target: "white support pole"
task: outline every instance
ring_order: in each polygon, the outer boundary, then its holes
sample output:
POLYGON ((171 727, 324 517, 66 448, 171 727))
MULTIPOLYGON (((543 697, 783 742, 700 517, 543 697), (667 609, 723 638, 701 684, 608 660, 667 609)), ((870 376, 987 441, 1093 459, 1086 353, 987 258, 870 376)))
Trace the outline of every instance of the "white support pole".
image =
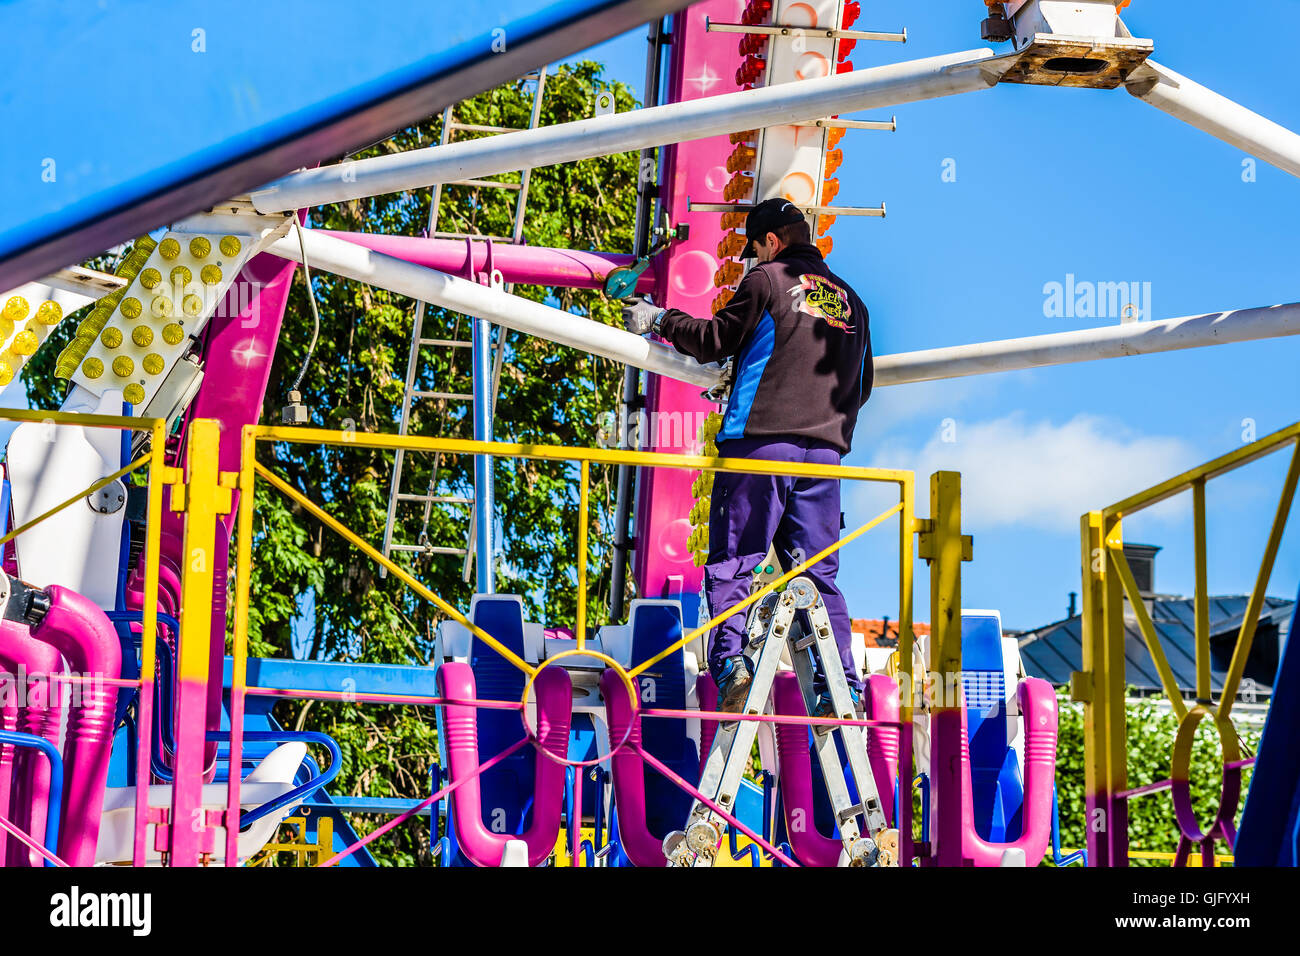
MULTIPOLYGON (((419 266, 313 230, 304 230, 302 236, 310 266, 407 296, 518 331, 709 389, 721 381, 721 372, 718 366, 703 365, 669 347, 614 327, 426 267, 419 266)), ((280 239, 265 250, 293 261, 302 261, 297 236, 280 239)))
POLYGON ((1300 176, 1300 135, 1197 83, 1149 59, 1143 67, 1135 71, 1126 84, 1128 91, 1137 98, 1207 133, 1247 152, 1295 176, 1300 176))
POLYGON ((1300 303, 1281 305, 1119 325, 882 356, 874 359, 875 383, 878 387, 1169 351, 1300 334, 1300 303))
POLYGON ((251 193, 253 204, 260 213, 279 212, 493 175, 525 167, 545 166, 745 130, 821 119, 833 114, 887 107, 995 86, 1001 74, 991 50, 978 49, 785 84, 642 109, 295 172, 251 193))

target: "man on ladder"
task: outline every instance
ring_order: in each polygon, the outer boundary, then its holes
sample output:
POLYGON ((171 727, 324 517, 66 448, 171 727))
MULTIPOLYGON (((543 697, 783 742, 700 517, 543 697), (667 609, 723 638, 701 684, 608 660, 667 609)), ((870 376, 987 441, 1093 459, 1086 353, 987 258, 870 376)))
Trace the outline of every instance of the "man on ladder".
MULTIPOLYGON (((734 358, 730 397, 717 441, 719 456, 836 465, 849 450, 858 415, 872 388, 872 359, 867 310, 850 286, 829 270, 812 240, 804 214, 789 202, 773 198, 759 203, 747 214, 742 259, 756 259, 728 304, 711 319, 695 318, 679 310, 661 309, 642 299, 627 299, 623 314, 625 327, 636 334, 658 333, 681 352, 705 363, 734 358)), ((749 596, 752 576, 772 545, 787 570, 836 542, 843 526, 839 480, 717 473, 713 484, 704 590, 710 616, 715 616, 749 596)), ((710 670, 719 687, 719 710, 737 713, 743 708, 753 675, 746 656, 745 616, 737 613, 716 627, 709 651, 710 670)), ((844 598, 836 585, 838 551, 806 570, 825 604, 854 707, 860 708, 861 680, 851 655, 851 624, 844 598)), ((822 668, 817 668, 815 716, 836 716, 822 668)))

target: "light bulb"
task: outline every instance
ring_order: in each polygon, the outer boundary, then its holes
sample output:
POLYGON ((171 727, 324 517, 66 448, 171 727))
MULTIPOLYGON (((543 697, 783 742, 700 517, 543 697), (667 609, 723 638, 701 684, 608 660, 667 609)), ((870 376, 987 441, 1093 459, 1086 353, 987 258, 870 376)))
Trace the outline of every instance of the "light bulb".
POLYGON ((158 245, 158 251, 162 258, 169 261, 175 259, 179 256, 181 249, 179 242, 175 238, 167 237, 158 245))
POLYGON ((169 277, 173 286, 179 285, 183 288, 191 283, 193 276, 192 272, 187 266, 177 266, 171 270, 169 277))
POLYGON ((146 325, 141 324, 137 326, 132 330, 131 337, 135 345, 141 348, 146 348, 152 343, 154 335, 153 330, 146 325))
POLYGON ((123 400, 133 405, 139 405, 144 402, 145 394, 143 387, 136 383, 130 383, 123 390, 123 400))
POLYGON ((194 317, 199 315, 203 310, 203 300, 197 295, 193 294, 189 294, 184 297, 182 304, 182 310, 187 316, 194 317))
POLYGON ((116 349, 122 344, 123 338, 121 330, 116 327, 109 327, 104 329, 99 339, 107 349, 116 349))
POLYGON ((150 309, 151 313, 155 318, 162 319, 168 318, 173 314, 174 308, 173 301, 164 295, 159 295, 152 300, 150 309))
POLYGON ((192 257, 196 259, 202 259, 208 256, 211 251, 211 243, 207 238, 199 236, 192 239, 189 244, 189 250, 192 257))
POLYGON ((26 299, 21 296, 12 296, 6 302, 1 313, 12 323, 16 323, 26 317, 29 309, 29 305, 26 299))
POLYGON ((87 378, 92 380, 100 378, 104 371, 103 361, 96 357, 88 357, 84 362, 81 367, 82 374, 87 378))
POLYGON ((203 284, 210 286, 215 286, 220 284, 223 277, 222 270, 216 265, 210 264, 203 267, 200 272, 200 278, 203 284))
POLYGON ((121 355, 113 360, 112 368, 115 375, 121 378, 126 378, 133 374, 134 370, 134 362, 129 356, 121 355))
POLYGON ((177 323, 168 323, 163 328, 161 332, 161 336, 166 345, 173 346, 180 344, 185 338, 185 333, 183 327, 177 323))
POLYGON ((152 290, 160 283, 162 277, 160 271, 154 268, 147 268, 139 276, 140 285, 147 290, 152 290))
POLYGON ((162 356, 156 353, 149 353, 142 359, 141 363, 144 370, 148 375, 157 375, 161 373, 165 366, 165 361, 162 356))
POLYGON ((142 304, 138 298, 132 297, 127 297, 121 302, 120 307, 121 314, 128 319, 136 319, 142 314, 143 310, 142 304))
POLYGON ((56 325, 63 318, 63 308, 56 302, 48 299, 37 308, 36 317, 41 323, 50 326, 56 325))
POLYGON ((40 345, 40 340, 34 332, 27 330, 22 330, 14 338, 11 348, 16 355, 28 356, 34 353, 40 345))
POLYGON ((241 251, 241 242, 237 237, 230 235, 226 235, 220 240, 219 245, 220 252, 227 257, 234 257, 241 251))

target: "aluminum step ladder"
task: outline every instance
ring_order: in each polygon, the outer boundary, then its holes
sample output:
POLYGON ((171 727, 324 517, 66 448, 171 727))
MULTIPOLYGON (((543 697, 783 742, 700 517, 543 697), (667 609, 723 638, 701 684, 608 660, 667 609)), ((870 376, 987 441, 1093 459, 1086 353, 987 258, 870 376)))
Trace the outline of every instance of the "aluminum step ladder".
MULTIPOLYGON (((742 713, 757 716, 765 710, 784 651, 789 651, 809 715, 814 712, 818 695, 814 688, 816 660, 820 659, 835 713, 843 720, 858 719, 824 602, 810 578, 796 577, 779 593, 770 593, 749 612, 745 655, 753 664, 753 677, 742 713)), ((898 831, 889 829, 867 756, 864 728, 857 726, 814 726, 814 742, 842 843, 841 866, 897 866, 898 831), (851 798, 836 746, 837 735, 841 741, 859 800, 851 798)), ((759 721, 744 720, 721 723, 709 753, 698 790, 728 813, 734 813, 734 802, 758 731, 759 721)), ((726 834, 727 822, 700 800, 694 802, 684 830, 671 833, 664 839, 664 852, 671 867, 710 867, 726 834)))
MULTIPOLYGON (((425 234, 431 238, 479 240, 518 245, 522 243, 532 168, 522 168, 519 182, 471 179, 436 184, 432 189, 430 211, 425 234), (510 236, 491 236, 480 233, 438 229, 444 189, 451 186, 516 191, 510 236)), ((384 556, 402 553, 424 556, 447 555, 463 557, 462 579, 469 582, 473 567, 477 521, 470 520, 464 546, 435 545, 429 541, 429 528, 435 506, 474 509, 475 497, 437 493, 442 453, 436 453, 428 484, 422 492, 402 491, 405 451, 399 448, 395 454, 382 547, 384 556), (421 530, 414 543, 394 540, 400 506, 418 503, 422 508, 421 530)), ((449 378, 456 378, 459 354, 472 349, 474 343, 460 332, 465 316, 456 316, 447 335, 427 337, 425 333, 426 302, 418 301, 416 306, 399 425, 399 435, 408 435, 414 402, 425 400, 441 400, 451 405, 473 405, 474 396, 469 393, 418 388, 422 347, 447 350, 449 378)), ((523 82, 536 82, 528 127, 519 128, 457 122, 453 105, 444 110, 439 146, 451 142, 456 132, 497 135, 535 128, 539 125, 546 75, 545 67, 521 77, 523 82)), ((498 328, 492 360, 489 419, 493 416, 505 349, 505 331, 498 328)), ((380 568, 381 577, 386 575, 386 569, 380 568)))

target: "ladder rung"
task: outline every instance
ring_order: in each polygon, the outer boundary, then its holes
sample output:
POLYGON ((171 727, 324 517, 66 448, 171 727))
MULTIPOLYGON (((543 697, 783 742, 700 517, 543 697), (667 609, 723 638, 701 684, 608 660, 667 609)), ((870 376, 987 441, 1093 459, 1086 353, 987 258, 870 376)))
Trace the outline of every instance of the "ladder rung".
POLYGON ((453 347, 472 348, 472 342, 446 339, 435 339, 421 338, 418 343, 423 346, 427 345, 432 346, 453 347))
POLYGON ((467 394, 440 392, 418 391, 411 391, 412 398, 441 399, 464 401, 473 401, 473 394, 467 394))
POLYGON ((448 555, 463 556, 468 553, 466 549, 428 546, 394 544, 390 546, 390 551, 396 552, 419 553, 438 555, 448 555))
POLYGON ((499 134, 519 132, 527 128, 506 127, 476 124, 465 124, 453 121, 449 125, 449 129, 476 132, 499 134))
POLYGON ((518 190, 522 188, 522 183, 508 183, 488 180, 474 179, 451 181, 443 185, 448 186, 466 186, 486 188, 494 188, 514 190, 518 190))
POLYGON ((448 231, 437 231, 430 233, 431 238, 450 239, 464 239, 483 240, 490 239, 494 242, 503 243, 514 245, 515 243, 514 239, 510 237, 482 234, 472 234, 460 232, 448 231))
POLYGON ((421 502, 455 504, 473 504, 473 499, 467 497, 455 496, 439 496, 419 495, 407 493, 399 493, 397 497, 399 501, 421 502))

